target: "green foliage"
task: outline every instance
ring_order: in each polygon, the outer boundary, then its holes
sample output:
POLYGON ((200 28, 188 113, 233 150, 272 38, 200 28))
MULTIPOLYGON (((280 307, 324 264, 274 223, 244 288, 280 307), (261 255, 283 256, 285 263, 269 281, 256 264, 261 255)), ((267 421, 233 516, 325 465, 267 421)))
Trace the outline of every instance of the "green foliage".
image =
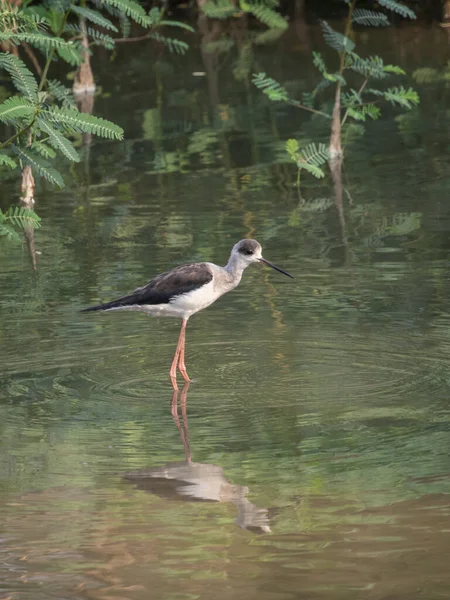
POLYGON ((321 73, 325 80, 331 82, 335 82, 340 81, 345 83, 342 77, 338 73, 332 74, 327 72, 327 68, 324 60, 321 54, 318 52, 313 51, 313 63, 316 67, 321 73))
POLYGON ((78 6, 74 4, 70 6, 71 11, 80 16, 93 23, 103 28, 114 32, 118 32, 118 30, 114 24, 107 18, 105 17, 98 11, 85 7, 78 6))
POLYGON ((223 20, 227 19, 232 16, 237 12, 235 7, 227 0, 210 0, 204 4, 201 9, 206 16, 210 18, 223 20))
POLYGON ((347 110, 349 116, 359 121, 366 121, 367 116, 373 120, 377 120, 381 113, 381 109, 373 104, 368 104, 361 107, 357 107, 349 106, 347 110))
POLYGON ((355 53, 351 52, 346 54, 345 61, 345 68, 350 69, 366 77, 378 78, 380 79, 387 76, 384 66, 383 60, 378 56, 370 56, 367 58, 362 58, 355 53))
MULTIPOLYGON (((273 101, 284 101, 325 117, 330 118, 328 113, 315 107, 318 97, 333 88, 333 96, 329 99, 340 109, 341 119, 341 135, 345 137, 344 142, 358 137, 364 129, 361 124, 369 119, 376 120, 381 116, 381 108, 376 104, 382 100, 409 110, 419 102, 419 97, 412 88, 392 87, 385 91, 371 88, 367 85, 371 79, 384 79, 392 75, 406 75, 401 67, 384 63, 380 56, 361 57, 355 51, 355 44, 351 37, 351 24, 379 27, 389 24, 388 18, 382 12, 355 7, 356 2, 344 0, 349 8, 347 22, 344 35, 334 29, 325 21, 321 23, 324 39, 329 46, 339 53, 339 72, 331 72, 320 52, 313 52, 313 63, 323 77, 312 92, 302 92, 302 104, 290 98, 286 90, 275 80, 263 73, 253 75, 253 83, 273 101), (353 71, 364 78, 359 89, 350 89, 347 93, 342 90, 347 84, 345 71, 353 71), (346 123, 352 119, 355 123, 346 123)), ((289 140, 285 148, 291 158, 295 161, 300 169, 308 170, 317 177, 324 176, 320 166, 326 161, 325 154, 317 154, 323 162, 319 165, 315 161, 315 150, 320 150, 320 146, 307 148, 300 151, 297 142, 289 140)), ((408 8, 392 0, 379 0, 380 5, 405 17, 415 18, 414 13, 408 8)))
POLYGON ((57 80, 48 80, 48 90, 49 94, 53 97, 53 99, 61 103, 63 107, 71 108, 77 110, 75 102, 72 91, 64 86, 62 83, 57 80))
POLYGON ((56 152, 49 146, 45 143, 41 141, 36 141, 36 140, 31 143, 31 144, 30 148, 37 151, 43 158, 47 159, 51 159, 55 158, 56 154, 56 152))
POLYGON ((115 43, 113 38, 94 29, 90 27, 83 28, 76 24, 66 24, 64 31, 73 34, 81 39, 83 33, 86 33, 91 45, 101 45, 107 49, 110 50, 114 49, 115 43))
POLYGON ((163 44, 168 47, 168 49, 172 52, 180 55, 185 54, 189 47, 187 43, 183 41, 167 37, 162 35, 157 32, 154 32, 149 35, 150 38, 155 40, 163 44))
POLYGON ((122 128, 106 120, 96 116, 70 109, 55 107, 51 107, 41 111, 40 115, 48 121, 55 123, 63 127, 70 133, 79 132, 92 134, 111 139, 115 139, 119 140, 123 139, 123 132, 122 128))
POLYGON ((12 54, 6 53, 0 53, 0 68, 6 71, 11 77, 15 87, 24 97, 30 101, 34 101, 36 99, 38 90, 38 85, 32 73, 25 65, 22 60, 12 54))
POLYGON ((2 166, 6 166, 13 169, 17 167, 17 163, 10 157, 6 154, 4 153, 0 153, 0 167, 2 166))
POLYGON ((344 52, 351 52, 355 48, 355 44, 351 39, 336 31, 325 21, 322 21, 321 25, 325 42, 339 53, 344 52))
POLYGON ((75 162, 79 162, 80 158, 76 150, 71 143, 59 130, 55 128, 40 116, 37 120, 37 125, 42 132, 48 135, 48 141, 52 147, 61 152, 68 159, 75 162))
POLYGON ((72 42, 71 44, 63 48, 58 48, 57 51, 59 57, 69 64, 73 66, 77 66, 82 63, 81 46, 78 42, 72 42))
MULTIPOLYGON (((21 207, 10 207, 7 211, 3 212, 0 208, 0 236, 3 236, 10 240, 16 241, 20 240, 17 229, 32 228, 40 228, 40 218, 33 210, 21 207)), ((1 162, 1 155, 0 156, 0 164, 1 162)))
POLYGON ((32 149, 28 148, 22 148, 13 144, 12 148, 14 152, 23 164, 31 166, 33 170, 52 184, 62 188, 64 187, 64 183, 62 177, 58 171, 50 166, 49 163, 32 149))
POLYGON ((389 25, 389 21, 387 17, 382 13, 376 12, 369 10, 356 8, 353 13, 352 18, 352 22, 359 25, 376 27, 389 25))
POLYGON ((389 88, 384 94, 384 98, 388 101, 393 104, 399 104, 405 108, 410 109, 414 106, 418 104, 420 100, 418 95, 416 91, 411 88, 405 89, 403 86, 399 87, 389 88))
POLYGON ((259 89, 260 89, 268 96, 270 100, 277 101, 288 101, 288 94, 285 88, 280 85, 277 81, 269 77, 267 77, 265 73, 253 74, 252 83, 259 89))
POLYGON ((145 27, 150 27, 153 23, 152 18, 148 15, 146 13, 143 7, 139 3, 132 0, 103 0, 102 4, 110 6, 117 9, 127 17, 129 17, 137 23, 145 27))
POLYGON ((410 9, 402 4, 393 0, 378 0, 378 3, 389 10, 393 11, 406 18, 415 19, 416 17, 415 13, 410 9))
MULTIPOLYGON (((28 0, 24 0, 21 5, 0 11, 0 40, 16 45, 26 42, 42 51, 46 59, 40 82, 20 58, 10 53, 0 53, 0 69, 7 73, 17 93, 0 104, 0 121, 14 127, 16 133, 1 144, 0 148, 9 146, 18 158, 17 162, 7 154, 0 154, 0 166, 13 168, 30 164, 34 172, 59 187, 63 186, 62 176, 48 162, 58 155, 75 162, 81 160, 70 139, 74 134, 83 133, 97 135, 109 139, 120 140, 124 137, 122 129, 109 121, 78 111, 71 91, 57 80, 47 78, 48 71, 56 56, 73 66, 80 66, 86 53, 91 51, 80 44, 86 34, 91 45, 101 45, 111 51, 116 43, 110 34, 119 32, 113 20, 117 18, 128 36, 131 20, 151 30, 147 36, 163 44, 172 52, 183 55, 188 47, 186 42, 163 35, 162 28, 171 27, 193 31, 191 26, 181 22, 164 19, 164 11, 154 6, 148 13, 136 0, 87 0, 80 5, 74 0, 51 0, 35 5, 28 0)), ((269 10, 273 0, 267 0, 264 4, 269 10)))
POLYGON ((440 75, 438 70, 433 68, 427 67, 422 67, 417 69, 412 73, 412 77, 420 84, 434 83, 440 80, 440 75))
POLYGON ((248 11, 256 17, 260 21, 264 24, 271 29, 279 29, 283 30, 288 27, 288 23, 281 15, 271 8, 270 8, 262 2, 254 2, 250 4, 248 11))
POLYGON ((46 51, 57 48, 64 48, 68 44, 62 38, 51 36, 41 32, 33 33, 35 32, 30 32, 18 33, 10 31, 11 32, 0 32, 0 41, 6 41, 14 45, 18 45, 25 42, 43 51, 46 51))
MULTIPOLYGON (((248 2, 245 0, 240 0, 239 7, 241 11, 252 14, 262 23, 271 29, 285 30, 289 24, 275 9, 279 4, 278 0, 251 0, 248 2)), ((225 20, 239 13, 239 10, 228 0, 210 0, 201 7, 202 12, 208 17, 216 19, 225 20)))
POLYGON ((300 184, 300 176, 301 170, 305 170, 313 175, 317 178, 323 178, 325 174, 321 166, 327 162, 329 158, 329 149, 325 144, 321 143, 317 144, 311 143, 301 149, 296 139, 288 139, 285 148, 289 156, 296 164, 298 168, 298 172, 297 183, 300 184))
POLYGON ((36 109, 34 104, 22 96, 12 96, 0 105, 0 121, 6 123, 11 123, 15 124, 17 120, 24 120, 28 125, 36 113, 36 109))

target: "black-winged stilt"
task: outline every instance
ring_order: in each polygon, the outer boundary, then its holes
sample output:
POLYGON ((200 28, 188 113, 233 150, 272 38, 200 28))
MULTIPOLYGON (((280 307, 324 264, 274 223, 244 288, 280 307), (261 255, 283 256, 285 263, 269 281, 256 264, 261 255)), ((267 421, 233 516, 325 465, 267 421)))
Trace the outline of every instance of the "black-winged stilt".
POLYGON ((178 390, 176 378, 177 367, 185 381, 190 381, 185 364, 185 331, 188 320, 192 315, 215 302, 219 297, 235 288, 239 284, 244 270, 252 263, 260 262, 292 278, 290 274, 263 258, 261 245, 254 239, 244 239, 234 245, 227 265, 222 267, 210 262, 191 263, 176 267, 169 271, 158 275, 146 285, 119 299, 85 309, 81 312, 96 311, 125 310, 140 311, 154 316, 182 318, 182 324, 177 346, 170 371, 170 378, 174 389, 178 390))

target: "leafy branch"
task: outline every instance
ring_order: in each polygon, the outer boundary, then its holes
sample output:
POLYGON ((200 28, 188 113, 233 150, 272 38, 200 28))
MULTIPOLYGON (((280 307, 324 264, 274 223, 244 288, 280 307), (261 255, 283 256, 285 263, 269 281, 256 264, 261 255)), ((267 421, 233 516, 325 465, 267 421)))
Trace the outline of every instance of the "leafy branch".
MULTIPOLYGON (((11 207, 4 212, 0 208, 0 236, 5 236, 8 240, 19 241, 20 239, 17 229, 34 228, 40 228, 40 218, 33 210, 22 207, 11 207)), ((2 164, 2 155, 0 155, 0 164, 2 164)))
MULTIPOLYGON (((382 12, 356 7, 357 0, 342 0, 349 6, 344 33, 335 30, 324 20, 321 25, 325 42, 338 53, 339 58, 337 71, 330 69, 320 53, 313 51, 313 64, 321 74, 322 79, 313 91, 303 94, 303 101, 299 102, 290 98, 286 89, 281 83, 263 73, 253 74, 253 83, 259 89, 272 101, 287 103, 331 120, 331 131, 328 158, 338 157, 342 155, 341 132, 348 119, 355 121, 353 127, 364 131, 360 124, 370 119, 374 120, 380 118, 381 110, 378 104, 382 101, 410 110, 419 103, 418 94, 413 89, 399 86, 382 90, 374 88, 371 80, 381 80, 393 75, 404 77, 405 73, 401 67, 384 63, 380 56, 361 57, 357 54, 352 32, 353 24, 366 27, 380 27, 390 24, 387 16, 382 12), (334 86, 333 110, 331 115, 316 107, 317 99, 334 86), (359 87, 343 92, 344 88, 347 84, 347 71, 351 71, 363 77, 359 87)), ((299 170, 303 169, 318 177, 323 177, 320 165, 308 160, 309 155, 303 156, 294 140, 288 140, 286 150, 293 161, 297 163, 299 170)), ((407 18, 415 18, 413 11, 399 2, 392 0, 379 0, 378 4, 384 8, 407 18)))

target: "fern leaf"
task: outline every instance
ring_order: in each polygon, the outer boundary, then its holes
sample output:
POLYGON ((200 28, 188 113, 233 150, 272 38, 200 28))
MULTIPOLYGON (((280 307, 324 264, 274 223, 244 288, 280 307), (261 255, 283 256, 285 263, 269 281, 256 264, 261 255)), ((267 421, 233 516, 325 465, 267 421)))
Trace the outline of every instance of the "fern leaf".
POLYGON ((298 168, 300 169, 304 169, 313 175, 317 178, 323 178, 325 175, 324 171, 319 167, 313 164, 310 164, 300 158, 297 164, 298 168))
POLYGON ((363 104, 363 101, 361 96, 356 90, 352 89, 347 93, 341 93, 341 100, 342 106, 346 107, 356 105, 354 104, 359 105, 363 104))
POLYGON ((64 61, 73 66, 79 66, 82 62, 82 56, 79 47, 78 43, 73 42, 65 47, 57 48, 57 53, 64 61))
POLYGON ((55 150, 59 151, 70 160, 76 162, 80 162, 80 157, 70 141, 62 134, 43 119, 39 117, 36 122, 39 128, 48 135, 48 140, 55 150))
POLYGON ((162 35, 156 32, 150 34, 149 37, 163 44, 168 47, 170 51, 180 55, 185 54, 189 47, 187 43, 173 38, 169 38, 162 35))
POLYGON ((323 178, 325 174, 323 170, 320 168, 329 158, 329 148, 324 144, 320 142, 317 146, 315 143, 311 143, 299 150, 299 143, 294 139, 288 139, 285 147, 290 157, 297 165, 299 172, 303 169, 309 172, 317 178, 323 178))
POLYGON ((252 83, 259 89, 260 89, 268 96, 270 100, 275 101, 284 101, 288 100, 288 94, 286 89, 282 87, 279 83, 270 77, 266 77, 266 73, 253 74, 252 83))
POLYGON ((299 149, 299 144, 297 140, 293 139, 288 139, 286 142, 285 148, 291 159, 292 159, 297 162, 297 156, 299 149))
POLYGON ((50 7, 53 11, 60 13, 65 13, 70 8, 71 0, 46 0, 45 4, 50 7))
POLYGON ((378 119, 380 115, 380 109, 374 105, 370 104, 362 107, 348 107, 347 110, 348 115, 356 120, 365 122, 368 116, 369 117, 374 120, 378 119))
POLYGON ((7 123, 9 123, 17 119, 26 119, 31 120, 35 113, 36 107, 28 100, 20 96, 12 96, 0 105, 0 121, 7 123))
POLYGON ((434 83, 440 80, 440 75, 438 70, 433 68, 427 67, 423 67, 418 69, 417 69, 412 73, 412 77, 419 83, 434 83))
POLYGON ((272 43, 276 41, 285 31, 285 28, 281 29, 277 28, 272 28, 262 32, 263 33, 256 33, 256 35, 252 32, 253 36, 253 43, 256 45, 262 45, 272 43))
POLYGON ((34 141, 31 146, 31 149, 34 150, 44 158, 47 159, 52 159, 56 157, 56 152, 51 147, 44 143, 40 141, 34 141))
POLYGON ((147 15, 145 11, 141 5, 133 0, 103 0, 102 5, 109 5, 117 9, 122 13, 133 20, 137 23, 145 27, 149 27, 153 24, 151 17, 147 15))
POLYGON ((131 30, 131 22, 129 18, 122 14, 119 17, 120 27, 122 35, 125 38, 129 37, 131 30))
POLYGON ((7 224, 5 224, 2 220, 2 216, 0 213, 0 235, 1 237, 5 237, 10 241, 14 241, 18 242, 20 241, 20 237, 16 230, 11 226, 7 224))
POLYGON ((113 23, 99 12, 95 10, 85 7, 83 7, 72 4, 70 7, 71 11, 91 22, 103 28, 114 32, 118 32, 118 30, 113 23))
POLYGON ((366 88, 365 93, 368 94, 372 94, 376 96, 383 97, 384 97, 384 92, 380 90, 371 88, 366 88))
POLYGON ((310 108, 313 108, 314 106, 315 93, 313 92, 303 92, 302 97, 302 104, 310 108))
POLYGON ((185 23, 179 21, 167 20, 161 20, 157 22, 158 27, 159 26, 164 26, 181 28, 186 30, 190 32, 195 32, 195 29, 191 26, 185 23))
POLYGON ((52 32, 56 35, 60 32, 63 27, 65 19, 65 11, 60 10, 56 10, 50 7, 50 8, 45 15, 49 25, 52 32))
POLYGON ((48 89, 50 94, 65 107, 70 108, 77 110, 75 102, 72 91, 57 80, 48 80, 48 89))
POLYGON ((222 20, 227 19, 232 16, 237 12, 236 8, 227 0, 209 0, 203 5, 201 9, 203 13, 206 16, 210 18, 222 20))
POLYGON ((381 109, 373 104, 369 104, 365 106, 364 105, 364 110, 367 116, 371 118, 372 120, 376 120, 380 117, 381 113, 381 109))
POLYGON ((271 29, 286 29, 288 25, 287 21, 278 13, 270 8, 261 4, 251 5, 249 11, 260 21, 266 25, 271 29))
POLYGON ((0 222, 4 224, 7 220, 14 226, 22 228, 31 226, 35 228, 39 228, 41 219, 33 210, 26 208, 17 206, 8 208, 5 212, 0 211, 0 222))
POLYGON ((410 109, 415 105, 419 104, 419 97, 416 91, 411 88, 405 89, 402 85, 401 87, 389 88, 384 94, 385 99, 393 104, 399 104, 405 108, 410 109))
POLYGON ((65 31, 80 34, 86 33, 87 35, 93 42, 95 44, 101 45, 110 50, 114 49, 115 43, 114 39, 112 37, 102 33, 90 27, 88 27, 83 30, 79 25, 75 24, 67 24, 65 27, 65 31))
POLYGON ((396 65, 384 65, 383 70, 387 73, 391 73, 401 75, 405 75, 406 73, 402 68, 396 65))
POLYGON ((62 126, 72 132, 80 132, 92 134, 102 137, 119 140, 123 139, 123 129, 117 125, 104 119, 85 113, 80 112, 70 109, 55 107, 51 107, 46 110, 41 111, 41 115, 45 118, 62 126))
POLYGON ((338 53, 345 52, 350 52, 354 50, 355 46, 354 42, 351 39, 336 31, 325 21, 322 21, 321 25, 322 27, 324 39, 328 45, 335 49, 338 53))
POLYGON ((0 32, 0 41, 8 41, 15 45, 25 42, 42 50, 47 50, 55 48, 60 49, 71 43, 67 42, 61 38, 56 36, 52 36, 42 33, 26 32, 20 33, 10 32, 0 32))
POLYGON ((30 101, 36 100, 38 89, 38 85, 32 73, 20 59, 12 54, 8 53, 0 53, 0 69, 3 69, 9 73, 17 90, 30 101))
POLYGON ((345 67, 361 74, 367 77, 369 77, 381 79, 387 76, 384 66, 383 60, 378 56, 370 56, 367 58, 362 58, 355 53, 352 52, 347 54, 346 59, 345 67))
POLYGON ((318 167, 327 162, 329 158, 329 148, 325 144, 321 143, 317 144, 313 143, 310 143, 301 150, 300 154, 301 158, 309 164, 318 167))
POLYGON ((7 166, 13 169, 17 167, 17 163, 10 157, 6 154, 4 153, 0 153, 0 166, 7 166))
POLYGON ((393 0, 378 0, 378 4, 386 8, 387 9, 397 13, 406 18, 416 19, 415 13, 410 9, 402 4, 393 0))
POLYGON ((340 73, 332 74, 327 72, 327 68, 324 60, 321 54, 318 52, 313 51, 313 63, 327 81, 333 82, 340 81, 345 84, 345 80, 338 74, 340 73))
POLYGON ((31 150, 18 147, 19 146, 12 145, 13 150, 21 160, 24 163, 31 166, 38 174, 46 179, 51 183, 61 188, 64 188, 64 183, 60 174, 56 169, 50 167, 46 161, 31 150))
POLYGON ((352 22, 359 25, 370 26, 374 27, 387 26, 389 25, 389 21, 387 17, 383 13, 375 12, 370 10, 364 9, 355 9, 352 16, 352 22))

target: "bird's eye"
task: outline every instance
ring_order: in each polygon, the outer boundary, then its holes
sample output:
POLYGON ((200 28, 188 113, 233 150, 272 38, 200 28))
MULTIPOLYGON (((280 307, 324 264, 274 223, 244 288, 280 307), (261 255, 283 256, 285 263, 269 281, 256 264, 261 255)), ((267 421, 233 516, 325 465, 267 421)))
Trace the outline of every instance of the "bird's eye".
POLYGON ((251 255, 255 252, 253 250, 247 249, 243 249, 242 252, 246 255, 251 255))

